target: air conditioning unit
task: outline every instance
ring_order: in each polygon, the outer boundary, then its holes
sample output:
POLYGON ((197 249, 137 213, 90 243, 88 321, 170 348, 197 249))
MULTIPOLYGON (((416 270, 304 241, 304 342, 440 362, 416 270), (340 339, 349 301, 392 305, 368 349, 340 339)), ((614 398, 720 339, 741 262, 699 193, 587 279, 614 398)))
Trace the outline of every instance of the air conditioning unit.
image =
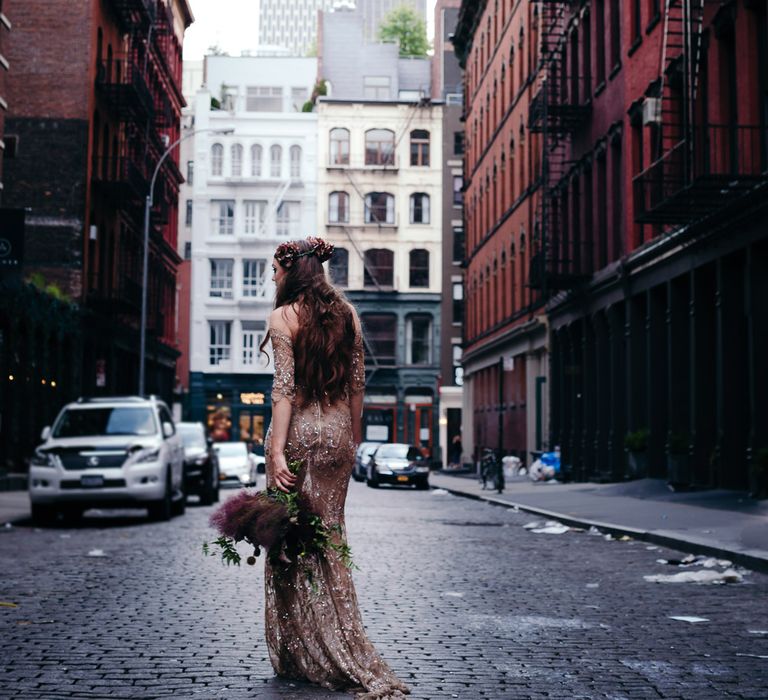
POLYGON ((654 124, 660 123, 661 119, 661 99, 653 97, 646 97, 643 103, 642 110, 642 117, 643 125, 654 124))

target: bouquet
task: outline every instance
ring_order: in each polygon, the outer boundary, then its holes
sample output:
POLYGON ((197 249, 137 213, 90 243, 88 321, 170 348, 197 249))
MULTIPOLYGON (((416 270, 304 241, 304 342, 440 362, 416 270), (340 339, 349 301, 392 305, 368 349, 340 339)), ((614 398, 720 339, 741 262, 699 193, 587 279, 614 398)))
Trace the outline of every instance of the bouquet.
MULTIPOLYGON (((222 504, 211 516, 210 524, 220 535, 213 543, 203 542, 204 555, 216 556, 216 552, 211 550, 211 544, 219 548, 222 561, 227 564, 241 565, 241 557, 235 545, 243 540, 255 548, 252 555, 247 558, 247 563, 253 566, 263 547, 272 565, 284 568, 305 564, 308 557, 319 554, 331 549, 337 552, 346 566, 350 568, 354 567, 349 546, 339 538, 334 538, 334 534, 342 535, 341 525, 326 525, 320 516, 309 512, 301 503, 297 492, 286 493, 274 488, 263 491, 242 491, 222 504)), ((290 460, 287 465, 293 474, 297 473, 301 465, 299 460, 290 460)))

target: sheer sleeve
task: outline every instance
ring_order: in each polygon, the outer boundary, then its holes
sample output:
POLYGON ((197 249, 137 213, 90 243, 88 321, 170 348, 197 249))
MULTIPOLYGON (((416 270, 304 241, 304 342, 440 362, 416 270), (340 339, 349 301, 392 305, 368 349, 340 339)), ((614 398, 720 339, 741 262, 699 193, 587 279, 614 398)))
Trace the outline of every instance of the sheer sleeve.
POLYGON ((362 335, 358 332, 355 336, 351 369, 351 373, 349 386, 351 396, 357 394, 364 392, 365 386, 365 374, 364 351, 362 335))
POLYGON ((294 403, 295 393, 294 362, 293 348, 290 336, 281 332, 270 329, 269 333, 273 350, 275 367, 272 390, 272 403, 274 404, 283 399, 287 399, 290 403, 294 403))

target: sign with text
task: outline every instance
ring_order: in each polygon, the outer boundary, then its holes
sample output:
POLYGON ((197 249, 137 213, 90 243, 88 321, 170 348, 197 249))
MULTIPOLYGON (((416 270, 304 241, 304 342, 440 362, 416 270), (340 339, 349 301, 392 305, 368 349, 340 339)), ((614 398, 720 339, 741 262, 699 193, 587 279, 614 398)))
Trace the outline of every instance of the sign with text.
POLYGON ((0 269, 7 268, 20 268, 23 264, 25 213, 23 209, 0 208, 0 269))

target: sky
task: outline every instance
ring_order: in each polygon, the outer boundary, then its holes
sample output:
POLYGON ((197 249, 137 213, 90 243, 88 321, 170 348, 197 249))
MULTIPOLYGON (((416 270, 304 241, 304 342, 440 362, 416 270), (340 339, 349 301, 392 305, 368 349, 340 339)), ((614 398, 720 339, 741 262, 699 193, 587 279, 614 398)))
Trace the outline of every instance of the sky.
MULTIPOLYGON (((239 55, 241 51, 255 48, 258 43, 258 0, 189 0, 196 21, 185 32, 184 47, 184 59, 189 61, 202 59, 210 46, 217 45, 226 52, 233 55, 239 55)), ((432 40, 435 0, 427 0, 427 35, 432 40)))

